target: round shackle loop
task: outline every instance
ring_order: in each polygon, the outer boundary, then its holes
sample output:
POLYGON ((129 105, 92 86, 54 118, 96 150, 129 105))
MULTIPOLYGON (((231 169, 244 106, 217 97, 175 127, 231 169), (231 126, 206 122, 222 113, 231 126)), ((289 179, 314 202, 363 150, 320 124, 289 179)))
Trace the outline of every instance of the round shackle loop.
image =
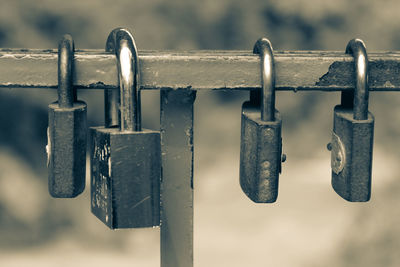
POLYGON ((65 108, 72 107, 74 102, 76 99, 76 95, 75 91, 73 87, 73 70, 74 48, 74 42, 70 34, 65 34, 62 38, 59 43, 58 50, 58 103, 61 108, 65 108))
POLYGON ((354 112, 353 117, 356 120, 366 120, 368 117, 368 100, 369 96, 368 79, 368 58, 365 45, 363 41, 359 39, 351 39, 347 45, 346 49, 346 53, 350 54, 354 57, 356 81, 354 93, 353 108, 354 112))
POLYGON ((120 28, 116 28, 109 34, 106 45, 106 51, 115 53, 117 59, 120 96, 120 106, 119 104, 120 121, 119 126, 121 131, 141 131, 140 99, 139 82, 138 56, 137 49, 134 39, 131 34, 127 29, 120 28))
POLYGON ((272 46, 270 42, 267 38, 260 38, 255 44, 253 50, 253 54, 259 54, 261 58, 261 80, 262 84, 261 97, 261 121, 275 121, 275 70, 273 52, 272 46))

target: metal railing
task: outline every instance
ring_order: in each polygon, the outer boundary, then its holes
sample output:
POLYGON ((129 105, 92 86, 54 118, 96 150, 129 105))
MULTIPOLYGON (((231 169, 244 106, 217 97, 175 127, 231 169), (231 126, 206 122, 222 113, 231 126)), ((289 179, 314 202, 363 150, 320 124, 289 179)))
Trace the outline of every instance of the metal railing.
MULTIPOLYGON (((260 62, 259 56, 247 51, 203 51, 181 52, 149 51, 139 51, 140 85, 142 89, 159 89, 163 88, 200 90, 207 89, 252 89, 261 87, 261 78, 259 74, 260 62)), ((276 90, 291 90, 296 91, 305 90, 342 91, 352 89, 354 85, 354 70, 353 57, 342 52, 322 51, 274 51, 276 74, 276 90)), ((32 87, 57 88, 57 50, 0 49, 0 87, 32 87)), ((74 61, 74 86, 79 89, 109 89, 118 87, 118 77, 115 65, 115 56, 100 50, 76 50, 74 61)), ((400 91, 400 52, 369 52, 369 87, 371 91, 400 91)))
MULTIPOLYGON (((253 90, 261 88, 260 65, 260 58, 249 51, 197 51, 187 52, 139 51, 140 89, 161 89, 161 105, 160 109, 162 144, 163 177, 161 188, 162 203, 161 220, 161 266, 193 266, 193 106, 197 90, 253 90)), ((320 51, 278 51, 274 53, 276 70, 276 90, 291 90, 342 91, 351 90, 354 86, 354 68, 353 57, 342 52, 320 51)), ((57 50, 0 49, 0 88, 57 88, 57 50)), ((74 61, 74 86, 79 89, 118 89, 118 75, 115 63, 115 55, 98 50, 76 50, 74 61)), ((369 54, 369 91, 400 91, 400 52, 377 52, 369 54)))

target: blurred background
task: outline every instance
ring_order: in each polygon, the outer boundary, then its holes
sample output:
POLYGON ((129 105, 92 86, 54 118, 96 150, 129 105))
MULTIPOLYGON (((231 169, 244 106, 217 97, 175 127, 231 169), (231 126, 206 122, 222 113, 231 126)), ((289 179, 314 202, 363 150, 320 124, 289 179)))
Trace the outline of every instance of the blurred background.
MULTIPOLYGON (((400 266, 400 213, 396 203, 400 202, 399 160, 400 126, 400 93, 370 93, 370 110, 375 116, 375 133, 372 198, 368 203, 348 203, 335 194, 331 186, 330 154, 325 148, 331 137, 334 106, 339 103, 340 93, 301 92, 277 92, 277 106, 283 117, 283 149, 288 158, 283 167, 277 204, 255 205, 242 193, 239 184, 239 149, 241 104, 249 97, 247 92, 211 92, 198 92, 195 104, 194 141, 195 146, 194 259, 197 266, 400 266)), ((22 1, 0 0, 0 47, 21 48, 56 48, 62 34, 69 33, 74 37, 76 49, 103 49, 109 32, 118 25, 131 29, 140 50, 252 49, 254 42, 262 36, 269 38, 275 50, 344 50, 348 40, 357 37, 363 39, 369 51, 384 50, 400 50, 400 2, 393 0, 380 1, 364 0, 344 1, 286 0, 212 1, 158 0, 136 1, 49 1, 22 1)), ((47 105, 56 99, 56 91, 43 89, 2 89, 0 93, 0 172, 0 266, 159 266, 159 229, 110 231, 90 213, 89 186, 81 196, 72 200, 52 199, 47 192, 46 146, 47 105)), ((103 125, 103 91, 81 91, 78 97, 88 103, 89 126, 103 125)), ((159 128, 159 92, 145 91, 142 104, 144 127, 159 128)))

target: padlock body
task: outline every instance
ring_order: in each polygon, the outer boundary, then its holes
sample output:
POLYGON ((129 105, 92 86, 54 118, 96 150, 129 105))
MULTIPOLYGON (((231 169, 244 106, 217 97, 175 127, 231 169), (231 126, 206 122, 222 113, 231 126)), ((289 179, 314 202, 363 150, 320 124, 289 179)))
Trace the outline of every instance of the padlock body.
POLYGON ((369 111, 367 120, 353 120, 353 109, 337 105, 334 109, 334 124, 332 140, 331 160, 332 174, 332 185, 335 191, 343 198, 348 201, 355 202, 365 202, 369 200, 371 195, 371 179, 373 147, 374 117, 369 111))
POLYGON ((112 229, 123 228, 134 228, 158 226, 160 223, 160 191, 161 161, 160 132, 143 129, 143 131, 137 132, 122 132, 115 128, 94 127, 90 129, 91 135, 91 207, 92 213, 96 216, 105 224, 112 229))
POLYGON ((48 158, 48 187, 50 195, 57 198, 72 198, 82 193, 85 187, 86 163, 87 127, 87 121, 86 117, 87 109, 85 102, 78 101, 73 104, 73 107, 67 108, 60 108, 57 102, 50 104, 48 108, 48 144, 47 148, 48 158))
POLYGON ((278 111, 275 112, 275 120, 268 122, 261 120, 260 108, 254 105, 249 102, 245 102, 242 107, 241 126, 240 177, 240 184, 243 191, 253 202, 260 203, 271 203, 276 201, 278 194, 279 174, 281 170, 281 157, 282 149, 281 128, 282 122, 278 111))

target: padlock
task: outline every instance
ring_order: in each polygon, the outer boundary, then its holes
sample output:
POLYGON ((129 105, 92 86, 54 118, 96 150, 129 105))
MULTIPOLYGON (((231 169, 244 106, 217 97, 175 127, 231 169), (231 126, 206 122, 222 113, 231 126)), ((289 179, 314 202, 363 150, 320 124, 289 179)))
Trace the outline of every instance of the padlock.
POLYGON ((346 48, 346 53, 354 55, 356 81, 355 90, 342 92, 341 105, 334 107, 334 123, 331 144, 330 142, 331 156, 332 180, 332 186, 339 196, 348 201, 355 202, 365 202, 369 200, 371 195, 371 179, 372 157, 373 143, 374 117, 368 110, 368 97, 369 93, 368 84, 368 60, 365 45, 360 39, 353 39, 348 44, 346 48))
POLYGON ((139 74, 137 49, 132 35, 125 29, 117 28, 111 32, 107 40, 106 51, 115 52, 118 67, 120 95, 110 92, 115 90, 105 91, 105 101, 106 127, 94 127, 90 129, 91 135, 91 207, 92 213, 111 229, 124 228, 152 227, 160 225, 160 188, 161 166, 161 141, 160 132, 141 128, 140 108, 139 74), (117 113, 119 109, 119 117, 117 113))
POLYGON ((87 105, 82 101, 77 101, 76 91, 73 87, 73 71, 74 43, 71 35, 64 35, 59 43, 58 54, 58 101, 49 105, 48 110, 48 118, 49 122, 48 131, 48 144, 46 148, 48 156, 48 186, 51 196, 58 198, 72 198, 82 193, 85 187, 86 163, 87 125, 87 105))
POLYGON ((272 47, 267 38, 261 38, 256 42, 253 52, 261 55, 261 69, 262 85, 261 96, 252 90, 250 100, 242 105, 241 128, 240 174, 240 185, 245 194, 253 201, 257 203, 272 203, 276 201, 278 193, 279 175, 281 171, 282 153, 281 127, 282 123, 279 112, 275 108, 275 73, 272 47))

